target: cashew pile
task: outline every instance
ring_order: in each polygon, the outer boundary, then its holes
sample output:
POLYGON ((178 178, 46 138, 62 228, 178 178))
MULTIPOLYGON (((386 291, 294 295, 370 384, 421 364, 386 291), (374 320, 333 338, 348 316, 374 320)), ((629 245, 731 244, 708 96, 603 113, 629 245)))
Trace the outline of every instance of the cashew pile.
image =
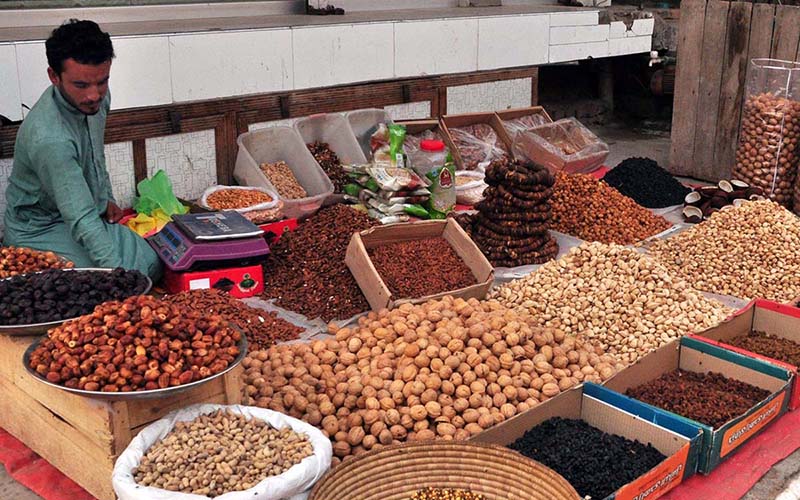
POLYGON ((746 299, 763 298, 786 303, 800 295, 800 219, 775 202, 763 200, 747 202, 738 207, 731 207, 713 214, 708 220, 670 238, 653 244, 649 249, 650 254, 677 275, 683 277, 697 289, 746 299))
POLYGON ((670 275, 665 267, 651 258, 626 247, 596 243, 586 243, 573 249, 559 260, 547 263, 530 275, 493 290, 489 296, 505 305, 530 314, 540 326, 560 329, 569 334, 581 334, 605 352, 614 356, 623 364, 633 363, 645 354, 685 334, 703 330, 716 325, 728 316, 731 310, 715 300, 707 299, 683 280, 670 275))
POLYGON ((406 441, 435 439, 463 440, 532 407, 586 380, 601 382, 613 376, 621 365, 593 349, 579 337, 566 336, 563 331, 536 326, 534 318, 510 310, 495 301, 464 300, 447 297, 418 305, 404 304, 394 310, 383 310, 361 318, 356 328, 330 329, 336 338, 307 344, 281 344, 264 351, 249 353, 245 361, 245 403, 283 412, 320 427, 333 440, 334 466, 342 459, 382 446, 406 441))
POLYGON ((133 473, 136 482, 141 485, 211 497, 222 495, 228 492, 246 490, 255 486, 267 477, 279 475, 313 454, 313 448, 307 436, 295 432, 289 427, 275 429, 263 421, 227 411, 217 411, 188 422, 178 422, 173 430, 160 441, 150 447, 133 473))

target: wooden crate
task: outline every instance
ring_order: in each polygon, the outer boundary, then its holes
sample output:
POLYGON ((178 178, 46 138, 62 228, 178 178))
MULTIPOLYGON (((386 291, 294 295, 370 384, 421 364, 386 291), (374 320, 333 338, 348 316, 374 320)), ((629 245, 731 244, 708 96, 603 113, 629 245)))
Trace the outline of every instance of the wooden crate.
POLYGON ((237 404, 241 402, 241 365, 216 380, 167 398, 111 402, 72 394, 46 385, 34 379, 25 369, 22 362, 23 353, 37 337, 12 337, 0 335, 0 426, 25 444, 100 500, 115 500, 111 479, 114 462, 131 440, 142 428, 174 410, 198 403, 237 404))

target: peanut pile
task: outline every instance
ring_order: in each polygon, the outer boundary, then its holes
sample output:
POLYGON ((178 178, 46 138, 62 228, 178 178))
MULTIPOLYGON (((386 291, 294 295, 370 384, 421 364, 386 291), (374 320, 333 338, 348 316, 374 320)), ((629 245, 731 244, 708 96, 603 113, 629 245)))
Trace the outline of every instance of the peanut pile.
POLYGON ((552 215, 549 228, 589 241, 598 241, 604 243, 631 244, 662 232, 672 226, 664 218, 655 215, 618 191, 586 174, 566 174, 560 171, 556 176, 556 181, 551 199, 552 215))
POLYGON ((161 389, 185 384, 211 376, 225 370, 239 354, 238 344, 241 334, 227 326, 220 316, 209 316, 193 311, 188 311, 152 297, 140 295, 129 298, 122 302, 110 301, 97 306, 92 313, 67 322, 51 330, 30 356, 29 366, 49 382, 87 391, 122 392, 161 389))
POLYGON ((73 264, 60 258, 58 255, 52 252, 44 252, 31 249, 29 248, 8 246, 10 247, 0 247, 0 279, 6 278, 22 274, 32 273, 49 269, 73 268, 73 264))
POLYGON ((260 166, 261 170, 277 191, 280 196, 287 199, 298 199, 307 197, 307 192, 297 180, 289 166, 283 161, 279 161, 275 163, 265 163, 260 166))
POLYGON ((277 345, 266 351, 251 352, 245 360, 245 403, 289 414, 320 427, 333 440, 334 462, 382 446, 406 441, 440 439, 463 440, 532 407, 586 380, 600 382, 612 377, 621 365, 591 349, 580 337, 567 336, 562 330, 538 327, 534 318, 508 309, 496 302, 447 298, 416 305, 407 304, 360 318, 356 328, 330 328, 336 338, 307 344, 277 345))
POLYGON ((715 213, 706 221, 665 240, 655 242, 649 249, 649 253, 673 273, 689 282, 695 289, 748 299, 763 298, 780 302, 787 302, 800 296, 800 219, 776 203, 768 200, 746 202, 738 207, 730 207, 715 213))
POLYGON ((214 289, 197 289, 165 297, 165 301, 177 306, 202 313, 220 315, 224 319, 234 324, 244 332, 248 341, 249 350, 256 350, 267 349, 276 342, 292 340, 296 339, 305 330, 278 317, 276 313, 251 307, 242 301, 224 292, 214 289))
POLYGON ((173 491, 215 497, 230 492, 250 489, 266 478, 279 475, 313 454, 313 448, 307 436, 294 431, 288 426, 282 429, 275 429, 262 420, 251 418, 229 411, 219 410, 211 414, 202 415, 189 422, 177 422, 173 430, 162 439, 149 448, 137 468, 132 471, 137 484, 173 491))
POLYGON ((221 189, 208 195, 206 199, 207 205, 214 210, 222 210, 241 209, 264 203, 268 203, 273 201, 271 196, 263 192, 255 190, 239 189, 221 189))
POLYGON ((613 355, 623 364, 633 363, 649 352, 686 334, 707 329, 724 320, 731 311, 719 302, 706 298, 682 279, 673 277, 662 264, 647 256, 625 247, 594 242, 576 247, 559 260, 550 262, 528 276, 491 291, 490 297, 533 316, 534 324, 563 330, 569 334, 581 334, 594 343, 601 351, 613 355))

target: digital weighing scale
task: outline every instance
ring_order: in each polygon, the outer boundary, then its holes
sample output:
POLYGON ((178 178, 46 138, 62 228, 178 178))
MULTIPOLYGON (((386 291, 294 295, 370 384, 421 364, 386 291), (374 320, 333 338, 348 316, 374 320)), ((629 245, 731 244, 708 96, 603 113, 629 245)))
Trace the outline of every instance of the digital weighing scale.
POLYGON ((177 215, 173 216, 173 222, 168 223, 160 232, 150 237, 148 241, 168 268, 173 271, 185 271, 202 267, 230 264, 243 264, 266 256, 269 252, 269 248, 263 237, 263 230, 235 211, 177 215))

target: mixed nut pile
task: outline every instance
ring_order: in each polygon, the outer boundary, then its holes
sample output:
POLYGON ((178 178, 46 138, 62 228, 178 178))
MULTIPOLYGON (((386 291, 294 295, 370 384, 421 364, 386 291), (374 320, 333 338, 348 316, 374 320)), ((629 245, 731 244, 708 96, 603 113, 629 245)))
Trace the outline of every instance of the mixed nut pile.
POLYGON ((483 200, 474 206, 479 212, 473 216, 459 216, 457 219, 493 265, 511 267, 532 264, 539 264, 551 259, 558 253, 558 245, 548 232, 551 210, 550 200, 554 178, 546 168, 527 162, 503 158, 491 162, 486 171, 485 181, 489 186, 483 192, 483 200))
POLYGON ((100 271, 82 271, 50 269, 36 274, 18 275, 0 282, 0 325, 22 325, 49 322, 73 318, 91 312, 97 305, 110 300, 118 300, 144 292, 147 286, 147 278, 138 271, 130 271, 118 268, 110 272, 100 271))
POLYGON ((13 276, 32 273, 50 269, 72 268, 74 264, 63 259, 53 252, 44 252, 22 247, 6 246, 8 247, 0 247, 0 279, 4 279, 13 276))
POLYGON ((214 289, 198 289, 167 296, 163 300, 186 310, 192 310, 205 314, 219 315, 225 320, 237 326, 247 337, 249 350, 255 350, 266 349, 277 342, 297 339, 304 330, 278 317, 276 313, 251 307, 242 301, 224 292, 214 289))
POLYGON ((702 373, 680 370, 675 370, 638 387, 625 391, 628 396, 700 422, 715 428, 719 428, 729 421, 744 414, 757 404, 770 395, 770 391, 736 380, 728 378, 719 373, 702 373))
POLYGON ((220 316, 207 316, 195 311, 190 311, 149 296, 139 295, 121 301, 110 301, 97 306, 92 313, 67 322, 51 330, 30 355, 29 366, 49 382, 87 391, 125 392, 160 389, 185 384, 223 372, 240 353, 238 344, 241 339, 241 333, 227 326, 220 316))
POLYGON ((224 210, 241 209, 265 203, 269 203, 274 200, 270 195, 261 191, 253 189, 220 189, 209 194, 206 198, 206 202, 209 208, 216 210, 224 210))
POLYGON ((368 249, 369 256, 377 271, 394 298, 417 298, 460 289, 476 284, 476 279, 469 268, 445 239, 441 237, 390 243, 368 249))
POLYGON ((625 247, 594 242, 575 247, 561 259, 544 264, 541 268, 524 278, 513 281, 493 290, 489 295, 503 304, 531 314, 536 324, 564 330, 567 334, 581 334, 624 364, 632 363, 651 351, 686 334, 707 329, 718 324, 732 311, 720 303, 705 297, 654 259, 625 247))
POLYGON ((149 486, 171 491, 202 495, 212 498, 226 493, 250 489, 268 477, 280 475, 313 454, 313 448, 307 436, 294 431, 289 427, 275 429, 264 421, 228 411, 219 410, 213 413, 200 416, 191 421, 177 422, 169 434, 149 448, 136 469, 132 471, 135 481, 142 486, 149 486))
POLYGON ((623 195, 615 189, 585 174, 566 174, 560 171, 556 176, 556 180, 551 201, 552 211, 551 228, 558 231, 589 241, 597 241, 605 243, 631 244, 662 232, 672 226, 665 219, 640 206, 630 198, 623 195))
POLYGON ((651 445, 629 440, 620 436, 607 434, 583 421, 555 417, 539 424, 508 447, 551 468, 565 478, 576 490, 582 498, 604 499, 626 484, 634 480, 663 461, 666 457, 651 445))
POLYGON ((336 338, 304 344, 276 345, 266 351, 250 352, 245 360, 245 403, 283 412, 319 427, 333 440, 334 462, 381 446, 410 440, 447 439, 463 440, 532 407, 586 380, 600 382, 612 377, 621 365, 590 347, 578 336, 568 336, 561 330, 536 326, 536 319, 507 309, 496 302, 446 298, 417 305, 406 304, 360 318, 357 327, 331 330, 336 338))
POLYGON ((289 166, 283 161, 279 161, 275 163, 267 163, 261 164, 260 169, 271 183, 280 196, 286 199, 298 199, 307 197, 307 192, 300 184, 289 166))
POLYGON ((800 219, 776 203, 768 200, 746 202, 738 207, 730 207, 715 213, 706 221, 667 239, 654 242, 648 249, 650 255, 667 267, 676 276, 680 276, 696 289, 745 299, 760 298, 782 302, 787 302, 800 295, 800 219))
POLYGON ((370 228, 375 222, 366 215, 342 204, 337 204, 320 210, 293 231, 286 234, 275 244, 271 246, 271 252, 264 264, 265 287, 262 297, 266 299, 276 299, 276 304, 285 309, 302 314, 309 318, 321 318, 326 321, 337 319, 346 319, 370 309, 369 305, 344 261, 347 247, 353 233, 370 228))

